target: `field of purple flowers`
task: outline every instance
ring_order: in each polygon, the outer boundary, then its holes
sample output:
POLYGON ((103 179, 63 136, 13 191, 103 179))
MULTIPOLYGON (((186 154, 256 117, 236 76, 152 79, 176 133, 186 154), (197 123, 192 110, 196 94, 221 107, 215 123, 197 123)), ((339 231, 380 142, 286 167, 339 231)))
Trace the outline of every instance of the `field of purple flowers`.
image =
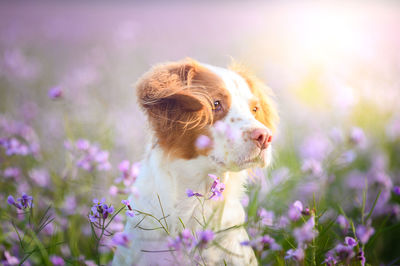
MULTIPOLYGON (((122 233, 124 221, 134 215, 149 215, 135 209, 135 202, 125 201, 130 193, 140 197, 135 185, 147 135, 144 117, 136 104, 133 84, 152 64, 189 57, 215 65, 226 66, 232 57, 246 64, 274 90, 279 107, 281 122, 274 144, 274 164, 269 170, 254 169, 249 177, 248 192, 242 202, 247 212, 246 227, 251 239, 242 245, 252 245, 261 265, 365 265, 400 265, 400 55, 400 5, 393 2, 343 3, 339 5, 273 3, 169 4, 137 4, 121 3, 116 6, 105 3, 94 5, 87 3, 13 3, 1 2, 0 10, 0 265, 83 265, 110 264, 116 245, 131 245, 129 237, 122 233)), ((198 233, 184 231, 177 236, 171 236, 167 245, 182 255, 195 257, 195 252, 214 244, 215 232, 206 228, 198 233)), ((214 177, 213 195, 218 196, 224 186, 214 177)), ((188 190, 188 196, 201 197, 188 190)))

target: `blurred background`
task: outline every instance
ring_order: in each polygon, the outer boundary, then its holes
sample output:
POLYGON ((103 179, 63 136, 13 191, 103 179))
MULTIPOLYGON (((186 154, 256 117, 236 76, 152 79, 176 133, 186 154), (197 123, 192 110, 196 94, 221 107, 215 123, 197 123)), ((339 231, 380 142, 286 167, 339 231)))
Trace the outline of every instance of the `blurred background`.
MULTIPOLYGON (((379 190, 375 227, 382 217, 390 216, 394 225, 399 222, 400 208, 393 189, 400 184, 400 16, 400 6, 396 1, 280 2, 241 2, 237 1, 209 2, 118 2, 0 2, 0 139, 16 135, 26 141, 32 158, 10 157, 6 153, 0 155, 0 198, 3 202, 9 194, 30 193, 43 202, 54 202, 57 228, 66 228, 83 218, 69 216, 74 213, 87 214, 92 197, 104 197, 118 203, 109 188, 119 175, 118 163, 125 159, 135 163, 143 157, 146 129, 145 120, 136 103, 133 83, 154 64, 191 57, 201 62, 225 67, 234 59, 247 65, 275 91, 281 120, 275 144, 275 161, 272 171, 256 171, 248 194, 252 203, 256 194, 258 204, 279 214, 284 212, 292 201, 299 199, 305 204, 315 196, 327 211, 327 217, 333 219, 339 211, 338 204, 350 215, 360 208, 365 179, 368 184, 367 205, 371 206, 379 190), (107 152, 110 165, 98 172, 73 169, 74 160, 66 141, 72 142, 85 138, 107 152), (10 167, 19 167, 19 176, 5 174, 10 167), (76 206, 66 215, 66 208, 76 206)), ((375 241, 367 258, 374 262, 393 262, 400 253, 398 240, 391 231, 375 241)), ((81 249, 76 243, 70 245, 64 256, 78 256, 81 249)), ((71 235, 70 244, 79 239, 80 235, 71 235)), ((3 250, 12 246, 3 242, 3 250)))

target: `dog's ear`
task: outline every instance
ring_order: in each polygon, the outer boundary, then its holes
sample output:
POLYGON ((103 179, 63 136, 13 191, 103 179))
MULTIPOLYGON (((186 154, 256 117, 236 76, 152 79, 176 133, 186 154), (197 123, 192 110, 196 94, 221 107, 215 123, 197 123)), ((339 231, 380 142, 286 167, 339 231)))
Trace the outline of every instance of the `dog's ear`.
POLYGON ((141 78, 137 84, 137 93, 139 104, 149 116, 151 120, 157 120, 158 128, 160 125, 168 127, 174 126, 178 123, 188 128, 206 124, 212 114, 209 107, 210 101, 202 86, 198 84, 198 76, 201 76, 201 66, 195 61, 191 59, 186 59, 184 61, 159 65, 152 69, 141 78))
POLYGON ((158 108, 169 107, 171 111, 177 109, 181 109, 181 111, 200 111, 203 107, 202 99, 192 92, 190 87, 198 67, 197 63, 193 60, 188 60, 188 59, 182 62, 159 65, 155 67, 143 76, 139 81, 137 85, 137 92, 139 103, 146 111, 151 112, 158 108))
POLYGON ((253 94, 257 99, 260 105, 261 109, 260 111, 256 113, 255 118, 259 121, 265 125, 274 132, 277 127, 277 123, 279 122, 279 118, 275 102, 274 103, 273 96, 274 96, 272 90, 268 87, 249 70, 244 65, 234 61, 233 60, 231 64, 228 68, 242 76, 248 85, 253 94))

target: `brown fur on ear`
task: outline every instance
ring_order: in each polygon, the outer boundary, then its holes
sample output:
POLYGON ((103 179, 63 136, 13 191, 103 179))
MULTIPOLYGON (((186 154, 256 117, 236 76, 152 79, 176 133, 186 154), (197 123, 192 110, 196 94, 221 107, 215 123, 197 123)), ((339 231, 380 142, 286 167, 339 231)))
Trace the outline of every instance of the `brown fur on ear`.
POLYGON ((149 116, 163 122, 165 127, 170 127, 172 122, 181 123, 185 128, 204 127, 212 118, 212 111, 209 107, 212 101, 202 86, 193 86, 193 80, 198 72, 200 67, 195 60, 187 59, 182 62, 162 64, 154 67, 141 78, 137 84, 137 92, 139 103, 145 110, 149 116))
POLYGON ((180 62, 157 65, 144 75, 137 83, 137 93, 139 104, 149 116, 149 121, 155 132, 159 143, 162 148, 169 153, 177 157, 189 159, 198 156, 199 152, 195 146, 195 141, 199 135, 209 135, 206 126, 212 123, 214 118, 212 110, 213 102, 211 91, 215 91, 217 87, 223 86, 222 80, 192 59, 186 59, 180 62))
POLYGON ((234 61, 233 60, 229 68, 244 78, 251 90, 254 95, 258 100, 261 108, 261 110, 256 113, 255 116, 256 119, 265 125, 274 132, 276 131, 277 125, 279 118, 277 110, 276 105, 273 99, 274 95, 271 89, 268 87, 260 80, 250 71, 244 65, 234 61))

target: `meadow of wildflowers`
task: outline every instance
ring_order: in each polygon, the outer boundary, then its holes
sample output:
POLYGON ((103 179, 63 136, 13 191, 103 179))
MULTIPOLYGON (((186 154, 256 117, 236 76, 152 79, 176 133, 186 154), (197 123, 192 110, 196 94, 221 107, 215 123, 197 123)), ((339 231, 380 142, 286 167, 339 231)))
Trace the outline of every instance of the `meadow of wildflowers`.
MULTIPOLYGON (((274 140, 274 162, 269 170, 253 169, 250 173, 246 196, 242 201, 247 213, 246 228, 251 239, 240 244, 252 246, 261 265, 334 265, 338 264, 371 265, 400 265, 400 69, 400 5, 394 2, 356 2, 317 4, 295 2, 246 3, 223 1, 223 3, 160 3, 136 4, 125 2, 115 5, 100 3, 0 3, 0 202, 0 265, 105 265, 110 263, 116 246, 131 246, 130 236, 123 233, 124 221, 133 216, 153 216, 136 209, 134 200, 127 200, 129 194, 140 197, 135 185, 147 136, 145 120, 135 101, 133 84, 152 64, 189 57, 215 65, 227 65, 232 57, 246 64, 275 91, 282 123, 274 140)), ((186 230, 170 236, 166 244, 179 262, 189 260, 192 264, 204 264, 199 257, 202 250, 216 244, 217 234, 204 224, 203 230, 196 232, 186 230)), ((223 200, 225 186, 217 176, 210 175, 211 191, 206 195, 199 194, 194 187, 188 187, 187 195, 203 202, 209 200, 223 200)), ((196 144, 206 147, 210 140, 203 136, 196 144)), ((153 217, 163 231, 163 217, 153 217)))

